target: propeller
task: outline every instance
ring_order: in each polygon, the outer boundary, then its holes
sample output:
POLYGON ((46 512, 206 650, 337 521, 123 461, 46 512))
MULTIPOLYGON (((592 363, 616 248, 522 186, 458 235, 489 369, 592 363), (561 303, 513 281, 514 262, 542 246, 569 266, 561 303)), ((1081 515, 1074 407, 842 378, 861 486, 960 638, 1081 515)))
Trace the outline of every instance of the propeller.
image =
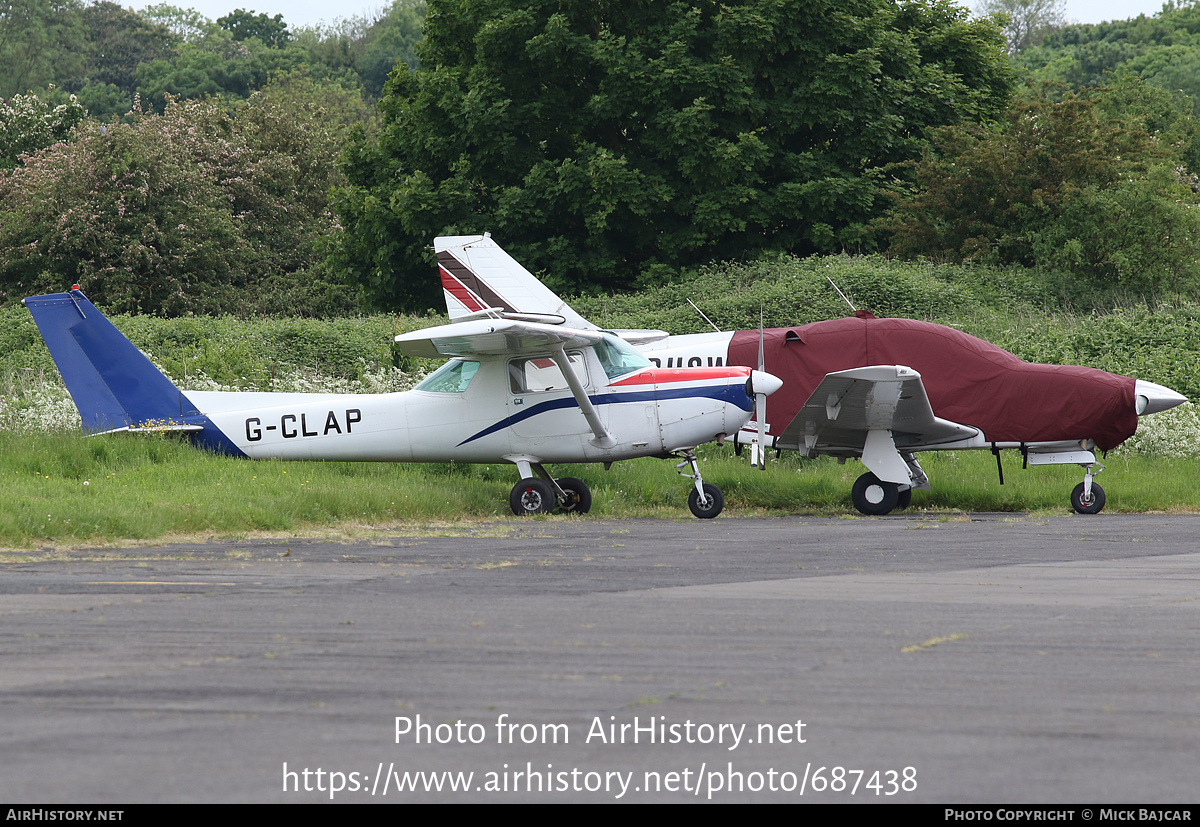
MULTIPOLYGON (((756 465, 761 470, 765 470, 766 464, 766 404, 767 394, 755 388, 756 415, 758 431, 756 456, 752 458, 752 465, 756 465)), ((764 326, 762 306, 760 304, 760 320, 758 358, 757 371, 765 374, 764 326)))

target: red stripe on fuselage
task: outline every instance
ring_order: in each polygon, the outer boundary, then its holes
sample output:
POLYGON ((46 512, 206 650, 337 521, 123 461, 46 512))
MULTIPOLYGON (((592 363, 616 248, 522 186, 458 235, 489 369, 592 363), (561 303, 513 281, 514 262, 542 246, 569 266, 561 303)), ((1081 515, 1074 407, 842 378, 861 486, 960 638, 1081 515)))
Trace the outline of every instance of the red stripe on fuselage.
POLYGON ((703 368, 702 367, 686 368, 648 369, 629 377, 610 383, 610 387, 647 384, 664 384, 711 379, 738 378, 748 378, 751 371, 749 367, 733 366, 703 368))
POLYGON ((467 308, 471 312, 476 312, 487 308, 478 296, 447 271, 444 267, 439 265, 439 271, 443 288, 467 308))

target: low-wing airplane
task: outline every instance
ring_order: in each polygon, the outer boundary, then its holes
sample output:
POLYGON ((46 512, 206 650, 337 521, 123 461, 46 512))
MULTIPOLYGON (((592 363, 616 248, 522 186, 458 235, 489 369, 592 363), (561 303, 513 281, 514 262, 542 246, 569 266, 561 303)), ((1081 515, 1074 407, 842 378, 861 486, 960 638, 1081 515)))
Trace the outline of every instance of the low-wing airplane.
POLYGON ((576 478, 552 478, 544 463, 606 463, 643 456, 682 457, 680 474, 693 480, 688 506, 697 517, 714 518, 724 507, 720 488, 703 481, 693 448, 741 429, 750 417, 754 395, 774 392, 782 384, 776 377, 744 367, 660 368, 616 336, 597 330, 486 316, 396 336, 398 345, 410 355, 452 358, 408 392, 383 394, 325 394, 182 391, 167 378, 74 287, 70 292, 25 299, 81 416, 85 434, 125 431, 180 431, 210 450, 253 459, 495 463, 514 463, 521 478, 511 491, 510 506, 517 516, 551 511, 588 512, 592 498, 586 483, 576 478))
MULTIPOLYGON (((1093 451, 1113 449, 1135 432, 1139 416, 1165 410, 1186 401, 1182 395, 1160 385, 1084 367, 1027 363, 987 342, 943 325, 907 319, 879 319, 861 310, 852 317, 786 328, 668 336, 664 331, 609 331, 631 342, 658 367, 750 365, 780 377, 785 384, 767 406, 765 396, 757 399, 756 421, 734 437, 735 445, 751 442, 754 464, 764 467, 766 449, 792 449, 806 456, 860 457, 868 470, 856 480, 851 493, 853 505, 864 514, 882 515, 909 505, 912 490, 932 488, 915 455, 928 450, 990 449, 1000 462, 1000 450, 1017 449, 1027 465, 1079 464, 1085 477, 1070 495, 1073 509, 1090 515, 1103 509, 1106 494, 1093 478, 1102 468, 1093 451)), ((488 308, 494 315, 532 318, 582 329, 595 329, 486 235, 437 238, 435 247, 446 304, 451 320, 488 308)))

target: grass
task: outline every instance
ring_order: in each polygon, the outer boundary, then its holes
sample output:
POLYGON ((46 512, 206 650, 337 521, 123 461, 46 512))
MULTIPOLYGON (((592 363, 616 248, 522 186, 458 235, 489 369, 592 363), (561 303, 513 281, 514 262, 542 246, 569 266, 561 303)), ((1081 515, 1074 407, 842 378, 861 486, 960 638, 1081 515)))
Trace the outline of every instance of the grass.
MULTIPOLYGON (((485 520, 512 520, 506 501, 517 472, 510 466, 247 462, 202 453, 170 437, 80 437, 72 403, 26 309, 0 307, 0 548, 26 548, 250 536, 368 536, 377 532, 459 531, 485 520)), ((685 299, 693 297, 726 329, 753 326, 764 308, 768 327, 842 316, 847 310, 825 280, 828 275, 861 306, 883 315, 909 316, 952 324, 1035 361, 1085 364, 1165 384, 1200 399, 1200 304, 1141 298, 1083 313, 1063 307, 1031 271, 894 262, 877 257, 832 256, 716 266, 637 296, 580 298, 575 309, 599 322, 619 327, 663 327, 679 333, 706 329, 685 299)), ((438 361, 402 358, 390 345, 393 334, 435 323, 433 318, 376 316, 336 320, 198 318, 166 319, 138 316, 113 319, 185 389, 375 392, 407 389, 438 361)), ((1112 511, 1200 511, 1195 459, 1200 456, 1200 417, 1190 405, 1143 420, 1130 445, 1100 477, 1112 511)), ((913 510, 942 516, 971 510, 1068 514, 1068 493, 1083 477, 1078 467, 1021 470, 1017 454, 1004 455, 1006 485, 999 486, 993 457, 984 452, 924 455, 922 460, 935 489, 913 495, 913 510)), ((765 473, 752 470, 728 449, 704 448, 706 479, 723 487, 729 516, 806 513, 857 518, 848 495, 862 463, 802 460, 788 453, 765 473)), ((555 474, 582 478, 592 487, 594 516, 692 519, 685 504, 690 482, 675 475, 672 461, 644 460, 618 464, 608 473, 595 466, 556 467, 555 474)))
MULTIPOLYGON (((121 435, 87 438, 74 434, 0 435, 0 547, 17 549, 194 540, 213 537, 280 536, 362 537, 382 533, 463 530, 480 521, 511 520, 507 496, 517 477, 514 466, 410 465, 377 463, 253 462, 208 454, 174 438, 121 435)), ((1004 455, 1006 484, 999 486, 993 456, 979 451, 925 455, 921 460, 935 487, 933 492, 916 492, 910 512, 941 516, 970 511, 1004 511, 1067 514, 1069 492, 1083 477, 1076 466, 1021 470, 1017 454, 1004 455)), ((805 460, 788 453, 761 473, 728 450, 711 446, 703 454, 705 479, 721 486, 727 499, 726 516, 768 516, 799 513, 857 517, 848 497, 854 478, 865 470, 857 461, 805 460)), ((672 462, 650 459, 616 464, 608 473, 599 466, 561 466, 554 473, 583 478, 594 490, 592 517, 693 519, 684 504, 690 482, 676 475, 672 462)), ((1195 462, 1133 456, 1112 458, 1099 480, 1109 496, 1106 511, 1200 512, 1195 462)))

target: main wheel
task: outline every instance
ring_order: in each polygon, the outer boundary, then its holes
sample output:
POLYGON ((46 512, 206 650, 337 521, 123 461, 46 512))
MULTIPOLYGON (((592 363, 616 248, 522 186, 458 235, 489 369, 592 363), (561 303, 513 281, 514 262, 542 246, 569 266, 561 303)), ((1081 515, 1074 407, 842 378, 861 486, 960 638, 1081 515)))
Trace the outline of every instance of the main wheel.
POLYGON ((709 519, 718 516, 723 509, 724 499, 721 490, 715 485, 704 482, 703 487, 705 499, 702 503, 699 493, 695 488, 691 490, 688 500, 689 508, 696 518, 709 519))
POLYGON ((912 489, 910 488, 899 491, 896 509, 901 510, 908 508, 911 503, 912 493, 912 489))
POLYGON ((554 491, 549 483, 537 477, 524 478, 515 485, 510 494, 510 506, 514 514, 518 516, 528 516, 541 513, 549 513, 556 507, 556 500, 554 491))
POLYGON ((860 476, 854 484, 851 494, 854 506, 861 513, 867 515, 886 515, 898 506, 900 493, 897 484, 879 480, 875 474, 869 472, 860 476))
POLYGON ((564 513, 575 513, 581 514, 589 512, 592 502, 592 495, 589 488, 582 480, 575 478, 561 478, 556 480, 559 487, 566 493, 567 497, 561 508, 564 513))
POLYGON ((1106 502, 1106 497, 1102 488, 1093 481, 1091 488, 1091 495, 1088 500, 1084 501, 1084 483, 1079 483, 1071 493, 1071 503, 1074 510, 1081 514, 1096 514, 1102 510, 1106 502))

